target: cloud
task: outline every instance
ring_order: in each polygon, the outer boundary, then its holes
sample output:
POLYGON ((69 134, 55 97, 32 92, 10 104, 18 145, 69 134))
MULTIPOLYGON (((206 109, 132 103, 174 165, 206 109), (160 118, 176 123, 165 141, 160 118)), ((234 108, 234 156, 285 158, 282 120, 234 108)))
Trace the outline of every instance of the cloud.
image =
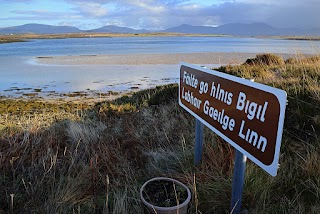
MULTIPOLYGON (((74 20, 75 25, 83 21, 88 27, 90 24, 88 20, 92 21, 94 26, 113 24, 121 26, 136 28, 142 28, 154 30, 158 30, 183 24, 200 25, 219 25, 229 23, 246 23, 263 22, 276 27, 320 27, 320 14, 318 11, 320 4, 319 0, 251 0, 217 0, 213 1, 197 0, 189 0, 185 1, 181 0, 93 0, 89 1, 81 0, 56 0, 69 6, 67 12, 54 12, 37 8, 33 10, 16 10, 12 12, 15 16, 11 19, 35 19, 38 17, 41 22, 41 19, 53 20, 58 18, 61 22, 74 20)), ((34 0, 10 0, 13 2, 31 2, 34 0)), ((0 0, 0 1, 8 3, 8 0, 0 0)))
MULTIPOLYGON (((161 1, 147 0, 134 1, 126 0, 110 0, 107 4, 103 4, 108 8, 108 14, 100 18, 104 18, 103 23, 122 23, 122 26, 132 27, 137 29, 142 28, 154 30, 160 30, 165 28, 187 23, 189 24, 200 25, 204 24, 208 25, 212 25, 215 18, 211 15, 208 17, 207 15, 203 16, 201 13, 201 6, 197 4, 190 4, 180 0, 165 0, 161 1)), ((68 0, 74 2, 76 0, 68 0)))
MULTIPOLYGON (((142 19, 145 19, 144 23, 149 23, 148 25, 152 27, 152 23, 156 24, 161 23, 163 28, 181 24, 204 25, 219 25, 229 23, 246 23, 263 22, 276 27, 297 27, 301 28, 320 27, 320 14, 317 9, 320 8, 320 0, 307 0, 303 1, 297 0, 271 0, 267 1, 257 0, 234 0, 230 1, 221 1, 218 3, 207 6, 194 2, 170 1, 170 8, 167 1, 162 1, 163 10, 160 14, 150 10, 145 14, 149 16, 144 17, 140 14, 142 19)), ((155 1, 144 1, 150 3, 155 1)))
MULTIPOLYGON (((156 4, 152 5, 152 9, 138 4, 131 4, 134 8, 134 15, 131 11, 127 16, 122 18, 127 20, 127 22, 132 22, 132 17, 134 16, 138 17, 139 23, 134 27, 139 28, 145 28, 155 30, 159 30, 183 24, 200 25, 213 25, 217 24, 217 19, 216 15, 208 11, 206 11, 206 7, 202 6, 198 4, 181 1, 163 1, 160 5, 159 0, 156 4)), ((146 3, 147 1, 143 2, 146 3)))
POLYGON ((74 10, 80 12, 78 13, 85 15, 83 16, 98 17, 102 17, 107 15, 107 10, 103 5, 99 3, 89 2, 78 2, 75 7, 74 10))
POLYGON ((237 0, 239 1, 226 2, 220 5, 213 5, 207 9, 218 15, 222 23, 229 22, 263 22, 279 27, 320 27, 319 19, 320 21, 320 14, 317 9, 320 8, 320 0, 307 0, 303 1, 297 0, 271 0, 267 1, 249 0, 237 0))
POLYGON ((10 17, 0 18, 0 20, 20 20, 39 21, 39 20, 43 21, 44 20, 48 21, 64 20, 62 19, 69 20, 78 20, 84 17, 74 13, 60 12, 51 11, 45 10, 12 10, 14 11, 9 11, 14 15, 10 17))
POLYGON ((96 0, 101 4, 107 5, 110 4, 117 5, 118 11, 109 11, 109 15, 105 17, 110 22, 113 18, 115 22, 125 23, 130 27, 156 29, 165 28, 175 26, 182 24, 203 25, 219 25, 229 23, 246 23, 263 22, 276 27, 320 27, 320 14, 318 11, 320 4, 320 0, 307 0, 303 1, 297 0, 271 0, 267 1, 257 0, 222 0, 209 6, 201 4, 201 1, 162 0, 158 1, 152 0, 142 0, 138 1, 128 0, 96 0))
POLYGON ((155 13, 161 13, 165 11, 166 10, 164 6, 158 5, 160 6, 154 5, 149 5, 144 2, 140 1, 137 2, 136 1, 134 5, 141 9, 155 13))
POLYGON ((54 12, 46 10, 14 10, 10 12, 16 14, 20 15, 24 15, 39 16, 53 16, 51 17, 55 16, 57 16, 55 17, 63 15, 66 13, 58 12, 54 12))
POLYGON ((33 0, 0 0, 0 4, 2 2, 6 2, 15 3, 13 2, 21 3, 25 3, 35 1, 33 0))

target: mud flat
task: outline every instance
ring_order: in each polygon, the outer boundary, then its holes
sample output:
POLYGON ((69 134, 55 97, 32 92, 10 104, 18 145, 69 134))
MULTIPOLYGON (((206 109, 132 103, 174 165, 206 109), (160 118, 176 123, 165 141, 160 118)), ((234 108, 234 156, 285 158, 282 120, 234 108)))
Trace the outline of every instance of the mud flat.
MULTIPOLYGON (((58 56, 50 57, 42 56, 36 57, 36 62, 40 64, 55 65, 135 65, 158 64, 177 64, 182 61, 194 64, 236 64, 243 63, 246 59, 255 57, 257 53, 215 53, 212 52, 208 53, 179 53, 157 54, 125 54, 91 55, 69 56, 58 56)), ((290 54, 279 54, 284 58, 288 58, 290 54)))

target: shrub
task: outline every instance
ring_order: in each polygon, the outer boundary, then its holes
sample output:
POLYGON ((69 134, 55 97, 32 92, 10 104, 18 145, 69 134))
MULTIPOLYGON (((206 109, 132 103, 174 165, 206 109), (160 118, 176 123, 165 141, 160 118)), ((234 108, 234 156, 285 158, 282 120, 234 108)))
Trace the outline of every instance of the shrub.
POLYGON ((279 56, 274 54, 259 54, 255 56, 257 57, 255 58, 247 59, 245 63, 245 64, 252 65, 280 65, 284 64, 284 63, 283 59, 279 56))

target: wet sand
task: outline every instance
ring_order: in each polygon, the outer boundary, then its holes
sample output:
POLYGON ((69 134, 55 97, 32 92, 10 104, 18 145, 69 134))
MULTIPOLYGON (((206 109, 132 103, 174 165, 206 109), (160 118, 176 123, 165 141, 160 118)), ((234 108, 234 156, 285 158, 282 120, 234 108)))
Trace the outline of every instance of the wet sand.
MULTIPOLYGON (((40 64, 57 65, 139 65, 162 64, 177 64, 180 62, 185 62, 193 64, 236 64, 245 62, 246 59, 255 57, 257 53, 170 53, 166 54, 124 54, 92 55, 68 56, 56 56, 50 57, 42 56, 36 58, 36 62, 40 64)), ((280 54, 282 57, 286 58, 288 54, 280 54)))
MULTIPOLYGON (((36 83, 32 82, 26 83, 16 81, 10 84, 1 94, 3 98, 39 99, 51 100, 78 101, 95 102, 105 100, 111 100, 123 95, 164 84, 177 83, 179 79, 178 75, 179 63, 184 62, 206 66, 226 64, 239 64, 244 62, 249 58, 254 58, 257 53, 170 53, 166 54, 119 54, 97 55, 61 56, 39 56, 32 59, 35 64, 22 64, 15 69, 22 71, 28 70, 28 78, 37 79, 36 83), (47 75, 42 76, 42 71, 46 71, 47 75)), ((290 54, 279 54, 284 58, 288 58, 290 54)), ((18 72, 15 76, 24 75, 18 72)))

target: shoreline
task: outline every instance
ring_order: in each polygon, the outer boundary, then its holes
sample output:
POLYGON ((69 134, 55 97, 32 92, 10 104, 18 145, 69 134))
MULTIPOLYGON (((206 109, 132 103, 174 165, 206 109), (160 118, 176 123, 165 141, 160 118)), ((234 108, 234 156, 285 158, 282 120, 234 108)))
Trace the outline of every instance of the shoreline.
MULTIPOLYGON (((54 91, 46 92, 41 89, 33 89, 31 88, 26 91, 21 92, 13 92, 15 90, 23 90, 18 88, 19 89, 12 89, 12 95, 0 95, 0 101, 29 101, 34 102, 57 103, 70 103, 68 102, 75 103, 85 103, 91 105, 100 102, 107 101, 111 101, 124 96, 130 96, 134 93, 144 89, 133 89, 130 91, 119 91, 121 92, 113 91, 107 91, 105 92, 93 90, 73 91, 67 93, 54 91), (40 92, 36 92, 35 90, 40 90, 40 92)), ((4 90, 7 91, 9 90, 4 90)))
MULTIPOLYGON (((76 66, 88 66, 88 68, 94 68, 94 66, 100 66, 104 69, 109 66, 115 66, 126 67, 125 70, 130 66, 135 68, 134 70, 147 69, 142 66, 155 66, 164 65, 175 66, 178 70, 178 64, 183 61, 192 64, 210 67, 213 65, 236 65, 244 63, 248 59, 256 57, 257 53, 234 53, 205 52, 203 53, 178 53, 156 54, 116 54, 94 55, 62 56, 44 56, 32 57, 36 64, 40 65, 67 66, 71 66, 76 68, 76 66)), ((120 91, 112 88, 107 88, 95 90, 88 86, 86 89, 74 90, 65 93, 54 90, 56 88, 48 89, 49 85, 33 87, 20 87, 12 86, 1 93, 0 99, 25 100, 40 100, 46 102, 53 102, 57 101, 62 102, 86 102, 95 103, 101 101, 112 100, 125 95, 130 95, 135 92, 152 87, 178 82, 172 77, 168 78, 166 77, 160 80, 153 79, 149 76, 143 75, 134 81, 129 82, 124 80, 122 83, 106 83, 104 79, 88 82, 91 84, 104 84, 107 86, 113 87, 117 85, 125 85, 128 89, 120 91), (148 86, 145 85, 148 81, 148 86)), ((296 56, 295 54, 276 54, 285 59, 296 56)))
POLYGON ((173 33, 163 33, 159 32, 149 33, 93 33, 89 32, 87 33, 76 33, 54 34, 24 34, 0 35, 0 44, 15 42, 28 42, 28 40, 37 39, 57 39, 80 38, 101 38, 124 37, 172 37, 179 36, 190 37, 194 36, 197 37, 236 37, 231 35, 211 34, 195 34, 173 33))
POLYGON ((0 44, 15 42, 28 42, 28 40, 37 39, 56 39, 79 38, 101 38, 124 37, 153 37, 157 36, 162 37, 172 37, 176 36, 191 37, 228 37, 251 38, 265 38, 272 39, 295 40, 301 40, 316 41, 320 41, 320 36, 289 36, 291 35, 285 36, 241 36, 237 35, 215 34, 203 34, 181 33, 163 33, 159 32, 147 33, 93 33, 87 32, 89 33, 76 33, 54 34, 15 34, 9 35, 5 34, 0 36, 0 44))
POLYGON ((42 95, 34 94, 30 93, 27 96, 13 97, 0 96, 0 102, 9 102, 13 101, 32 102, 45 103, 58 104, 62 104, 67 103, 80 104, 84 103, 88 105, 93 105, 100 102, 111 101, 124 96, 131 96, 134 92, 121 93, 113 94, 101 93, 101 95, 93 93, 86 93, 85 91, 81 91, 78 95, 74 92, 66 93, 56 93, 56 96, 42 95))
MULTIPOLYGON (((37 63, 43 65, 146 65, 169 64, 178 64, 183 61, 192 64, 239 64, 245 62, 249 58, 253 58, 259 53, 255 53, 217 52, 201 52, 197 53, 172 53, 150 54, 114 54, 92 55, 63 56, 39 56, 34 58, 37 63)), ((277 54, 285 59, 295 54, 277 54)))

